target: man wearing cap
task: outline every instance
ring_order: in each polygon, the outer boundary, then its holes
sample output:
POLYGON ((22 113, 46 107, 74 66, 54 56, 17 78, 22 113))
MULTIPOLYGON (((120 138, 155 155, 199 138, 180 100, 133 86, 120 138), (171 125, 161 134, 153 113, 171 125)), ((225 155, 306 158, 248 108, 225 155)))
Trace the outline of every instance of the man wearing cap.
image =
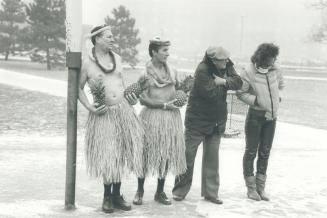
POLYGON ((211 46, 206 51, 204 58, 197 67, 195 74, 194 86, 191 91, 187 107, 185 119, 185 142, 186 150, 187 172, 176 177, 175 181, 175 185, 173 189, 173 198, 178 201, 183 200, 191 188, 195 158, 198 146, 203 142, 202 177, 201 195, 208 201, 218 204, 224 203, 218 198, 219 178, 219 147, 221 136, 224 133, 227 119, 227 105, 226 100, 227 90, 238 90, 242 85, 242 80, 237 74, 230 59, 229 52, 221 47, 215 47, 211 46))

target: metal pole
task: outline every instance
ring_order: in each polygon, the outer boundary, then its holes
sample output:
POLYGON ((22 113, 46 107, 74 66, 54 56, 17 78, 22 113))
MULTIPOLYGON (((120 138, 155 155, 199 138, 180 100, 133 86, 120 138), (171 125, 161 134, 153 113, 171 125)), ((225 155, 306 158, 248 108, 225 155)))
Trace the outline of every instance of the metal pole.
POLYGON ((243 42, 244 28, 244 16, 241 16, 241 27, 240 42, 240 54, 242 57, 243 49, 243 42))
POLYGON ((230 111, 229 127, 230 130, 231 128, 231 123, 232 117, 233 103, 233 95, 235 94, 231 93, 230 92, 231 96, 230 111))
POLYGON ((81 56, 82 18, 82 8, 81 1, 66 0, 66 64, 68 68, 68 81, 67 104, 67 136, 66 171, 65 196, 65 209, 70 210, 75 208, 75 196, 76 174, 76 164, 77 142, 77 110, 78 88, 78 80, 81 67, 81 56))

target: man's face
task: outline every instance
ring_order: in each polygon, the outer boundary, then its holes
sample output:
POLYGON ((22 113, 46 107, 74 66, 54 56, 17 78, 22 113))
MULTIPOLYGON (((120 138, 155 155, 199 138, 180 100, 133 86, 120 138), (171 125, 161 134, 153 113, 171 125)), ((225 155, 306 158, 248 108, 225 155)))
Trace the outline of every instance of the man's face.
POLYGON ((159 62, 164 63, 166 63, 167 59, 169 55, 169 46, 163 46, 159 48, 157 53, 154 49, 153 54, 153 58, 156 58, 159 62))
POLYGON ((220 70, 221 69, 225 69, 228 61, 228 59, 219 59, 219 60, 214 58, 213 60, 212 58, 212 61, 216 68, 220 70))
POLYGON ((111 50, 113 47, 114 39, 111 31, 109 30, 105 30, 98 38, 97 36, 96 43, 97 44, 103 48, 106 49, 111 50))

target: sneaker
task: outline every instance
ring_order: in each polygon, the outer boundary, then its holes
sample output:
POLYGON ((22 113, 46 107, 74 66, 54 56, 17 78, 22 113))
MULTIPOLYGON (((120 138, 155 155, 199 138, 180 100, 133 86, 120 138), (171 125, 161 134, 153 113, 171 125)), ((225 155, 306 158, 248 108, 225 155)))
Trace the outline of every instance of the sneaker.
POLYGON ((132 210, 131 209, 131 205, 128 204, 125 200, 122 195, 118 195, 120 196, 114 196, 113 199, 113 204, 114 208, 120 209, 126 211, 132 210))
POLYGON ((103 212, 108 213, 112 213, 114 212, 114 208, 112 200, 113 199, 109 196, 105 196, 107 197, 104 197, 102 205, 102 208, 103 212))
POLYGON ((154 198, 154 200, 158 202, 159 203, 166 205, 171 205, 171 202, 166 195, 165 192, 161 192, 161 193, 156 192, 154 198))
POLYGON ((141 192, 137 191, 134 198, 133 203, 135 205, 142 205, 143 203, 143 198, 144 192, 141 192))
POLYGON ((210 197, 205 197, 204 199, 207 201, 217 204, 223 204, 223 201, 218 198, 210 197))

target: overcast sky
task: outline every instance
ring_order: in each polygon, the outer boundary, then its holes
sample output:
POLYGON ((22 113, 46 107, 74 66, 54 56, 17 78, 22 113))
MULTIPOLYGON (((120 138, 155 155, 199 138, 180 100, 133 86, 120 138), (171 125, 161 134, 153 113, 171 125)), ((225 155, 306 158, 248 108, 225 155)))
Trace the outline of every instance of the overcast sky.
POLYGON ((102 24, 104 21, 104 17, 111 14, 112 9, 120 5, 125 5, 130 11, 132 17, 136 18, 136 27, 140 29, 140 36, 142 40, 139 50, 146 52, 148 40, 155 36, 164 36, 172 41, 171 52, 181 55, 195 56, 203 53, 207 46, 212 45, 221 45, 227 48, 235 55, 247 56, 251 55, 258 44, 264 42, 273 42, 281 46, 281 58, 285 59, 296 60, 311 58, 323 60, 327 54, 326 48, 321 45, 311 42, 309 36, 313 26, 318 25, 320 21, 320 12, 314 9, 310 6, 314 0, 83 0, 83 23, 93 25, 102 24))

